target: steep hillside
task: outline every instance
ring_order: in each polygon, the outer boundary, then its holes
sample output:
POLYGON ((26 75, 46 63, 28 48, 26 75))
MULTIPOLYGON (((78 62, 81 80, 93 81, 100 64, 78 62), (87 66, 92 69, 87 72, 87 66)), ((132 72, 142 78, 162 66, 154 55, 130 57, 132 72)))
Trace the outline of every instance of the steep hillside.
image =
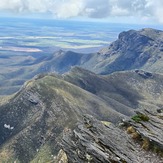
POLYGON ((72 128, 82 115, 87 113, 93 115, 97 118, 102 119, 107 121, 109 120, 115 122, 124 116, 110 108, 105 101, 94 95, 84 90, 61 79, 54 76, 43 76, 34 80, 27 82, 20 92, 8 99, 4 98, 1 102, 0 111, 0 138, 0 160, 6 162, 14 162, 15 159, 18 162, 24 162, 24 163, 32 161, 32 159, 37 160, 37 158, 47 161, 53 160, 53 156, 58 152, 57 142, 63 130, 67 127, 72 128))
POLYGON ((128 112, 132 107, 133 109, 140 108, 144 108, 148 107, 152 108, 154 107, 158 108, 163 106, 163 101, 162 103, 163 95, 163 85, 162 81, 163 75, 159 74, 151 73, 140 70, 129 71, 112 73, 112 74, 104 76, 97 75, 89 71, 81 69, 76 67, 71 71, 63 76, 64 79, 98 96, 106 101, 108 101, 108 105, 111 105, 115 110, 119 108, 119 112, 123 112, 124 114, 124 111, 128 112), (120 106, 116 106, 118 101, 119 105, 120 106), (128 109, 126 111, 126 107, 127 105, 128 109))
POLYGON ((105 123, 111 122, 116 123, 120 120, 134 115, 134 110, 141 108, 144 109, 148 108, 150 110, 163 108, 163 101, 162 103, 163 95, 163 75, 153 74, 142 71, 121 72, 112 74, 107 76, 100 76, 86 70, 79 68, 74 68, 72 71, 64 75, 56 75, 52 74, 46 75, 39 75, 32 80, 27 82, 26 83, 19 92, 12 96, 1 99, 0 104, 0 159, 5 162, 21 162, 26 163, 30 162, 35 163, 41 161, 43 162, 54 161, 54 157, 60 149, 60 147, 57 142, 61 141, 62 134, 63 130, 73 129, 77 121, 80 121, 84 114, 88 114, 93 116, 99 120, 105 123))

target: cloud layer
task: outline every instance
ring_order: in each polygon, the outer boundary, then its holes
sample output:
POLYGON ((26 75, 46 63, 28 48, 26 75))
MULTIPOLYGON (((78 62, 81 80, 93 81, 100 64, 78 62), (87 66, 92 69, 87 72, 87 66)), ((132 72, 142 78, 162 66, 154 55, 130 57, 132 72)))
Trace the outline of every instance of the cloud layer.
POLYGON ((155 19, 161 23, 163 23, 163 9, 162 11, 163 5, 163 1, 161 0, 0 0, 0 10, 1 12, 5 12, 21 14, 41 14, 46 13, 51 14, 55 17, 60 18, 68 18, 72 17, 81 16, 93 18, 99 18, 116 17, 127 16, 140 17, 144 19, 155 19))

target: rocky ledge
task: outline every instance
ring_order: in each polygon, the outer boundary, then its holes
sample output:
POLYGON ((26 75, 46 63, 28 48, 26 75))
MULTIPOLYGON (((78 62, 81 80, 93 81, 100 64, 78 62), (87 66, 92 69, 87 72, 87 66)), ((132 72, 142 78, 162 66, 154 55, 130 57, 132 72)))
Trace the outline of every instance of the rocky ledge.
POLYGON ((63 139, 61 144, 62 150, 59 154, 59 158, 65 158, 65 161, 61 160, 62 162, 77 163, 86 163, 84 162, 93 163, 102 163, 100 162, 109 163, 162 163, 163 161, 163 135, 162 131, 163 127, 163 109, 157 110, 149 110, 137 111, 135 115, 130 119, 123 121, 117 125, 112 124, 108 122, 102 122, 89 115, 85 115, 82 122, 78 123, 74 130, 69 129, 65 129, 63 135, 63 139), (63 157, 61 155, 63 152, 63 157))

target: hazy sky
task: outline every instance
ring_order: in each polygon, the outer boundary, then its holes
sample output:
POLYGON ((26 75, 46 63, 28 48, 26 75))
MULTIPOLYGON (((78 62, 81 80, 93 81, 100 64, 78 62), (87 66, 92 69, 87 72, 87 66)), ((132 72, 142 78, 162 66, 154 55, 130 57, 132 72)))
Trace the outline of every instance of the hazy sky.
POLYGON ((23 16, 35 15, 39 16, 40 15, 46 17, 47 15, 56 18, 60 18, 64 19, 71 18, 79 18, 79 17, 84 19, 88 18, 92 18, 108 20, 121 20, 128 21, 132 20, 136 22, 152 22, 163 23, 163 0, 0 0, 0 14, 1 16, 6 14, 10 16, 10 15, 23 16))

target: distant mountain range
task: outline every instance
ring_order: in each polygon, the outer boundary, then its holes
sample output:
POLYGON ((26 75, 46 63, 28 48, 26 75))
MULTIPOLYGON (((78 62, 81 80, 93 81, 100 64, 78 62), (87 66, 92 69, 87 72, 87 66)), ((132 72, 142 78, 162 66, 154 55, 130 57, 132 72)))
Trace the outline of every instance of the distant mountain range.
POLYGON ((5 94, 9 94, 13 93, 18 90, 25 81, 31 78, 40 73, 53 72, 60 73, 64 73, 70 70, 72 67, 77 66, 87 69, 98 74, 109 74, 118 71, 122 71, 136 69, 141 69, 152 72, 161 73, 163 72, 163 31, 152 29, 147 28, 139 31, 132 30, 125 32, 120 33, 118 40, 112 43, 107 47, 96 53, 83 54, 70 51, 65 52, 65 51, 60 50, 51 55, 45 56, 36 57, 32 56, 16 57, 10 56, 6 58, 8 56, 0 56, 2 61, 2 65, 1 66, 3 70, 0 71, 1 75, 0 76, 1 95, 5 94))

